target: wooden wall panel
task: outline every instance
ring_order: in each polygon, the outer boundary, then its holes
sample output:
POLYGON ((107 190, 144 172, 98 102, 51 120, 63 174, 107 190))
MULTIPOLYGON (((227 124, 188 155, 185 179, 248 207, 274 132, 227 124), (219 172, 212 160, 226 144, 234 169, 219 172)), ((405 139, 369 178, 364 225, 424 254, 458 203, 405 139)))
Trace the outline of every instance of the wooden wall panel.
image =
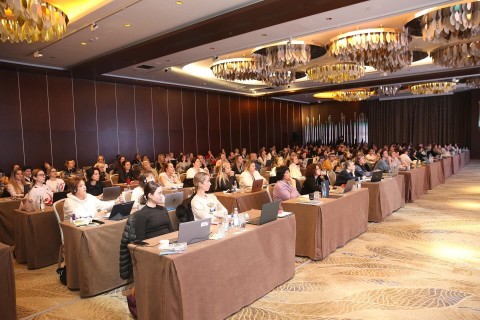
MULTIPOLYGON (((184 150, 183 120, 182 113, 182 107, 181 102, 182 90, 168 90, 168 113, 170 132, 170 150, 165 150, 173 152, 177 154, 184 150)), ((193 152, 193 150, 189 150, 188 152, 193 152)))
POLYGON ((182 98, 183 102, 183 132, 185 139, 184 148, 181 149, 181 151, 185 150, 189 150, 195 154, 199 152, 197 145, 197 141, 196 126, 197 125, 196 118, 197 111, 196 108, 196 92, 183 90, 182 98))
POLYGON ((62 77, 48 76, 48 92, 50 104, 50 116, 52 143, 53 151, 52 149, 53 158, 52 165, 60 171, 63 170, 66 159, 76 159, 76 140, 74 126, 73 91, 72 90, 72 79, 62 77))
POLYGON ((273 103, 273 117, 275 125, 275 145, 284 147, 282 134, 283 128, 282 122, 281 119, 281 114, 280 101, 276 100, 273 103))
POLYGON ((74 107, 75 117, 77 156, 77 165, 81 167, 83 166, 90 165, 95 162, 98 154, 97 118, 96 114, 95 97, 95 91, 94 84, 92 81, 80 79, 74 79, 74 107))
POLYGON ((119 154, 129 154, 133 152, 137 149, 136 144, 137 137, 136 134, 135 110, 134 91, 134 86, 121 84, 117 84, 116 87, 118 126, 119 147, 119 154))
POLYGON ((222 123, 220 121, 220 106, 219 102, 220 96, 215 93, 208 93, 207 97, 208 111, 209 118, 208 119, 208 126, 210 145, 209 149, 213 151, 214 150, 221 150, 222 140, 221 128, 222 123))
POLYGON ((220 135, 221 133, 221 143, 217 149, 225 148, 227 150, 231 150, 232 146, 231 129, 231 122, 232 120, 230 114, 229 96, 221 94, 223 95, 219 95, 219 113, 221 130, 220 135))
POLYGON ((231 121, 232 143, 232 149, 226 149, 228 152, 237 148, 241 148, 242 143, 241 142, 242 138, 241 125, 242 120, 240 110, 240 102, 241 96, 230 96, 230 109, 231 121))
POLYGON ((273 114, 273 100, 267 100, 266 103, 266 114, 267 112, 266 121, 266 140, 265 145, 266 143, 267 152, 274 144, 274 136, 276 128, 276 124, 274 123, 273 114))
POLYGON ((0 94, 1 92, 0 107, 1 112, 0 121, 0 148, 1 152, 0 161, 0 169, 3 169, 8 175, 10 172, 13 164, 18 164, 23 165, 24 161, 21 119, 20 106, 18 90, 18 80, 17 73, 12 71, 0 70, 0 94))
POLYGON ((51 147, 48 108, 47 85, 46 76, 42 74, 32 74, 24 73, 20 75, 20 89, 20 96, 22 104, 23 134, 25 145, 25 156, 26 164, 34 167, 38 167, 45 161, 51 162, 51 147), (35 88, 35 90, 30 90, 30 88, 35 88))
POLYGON ((259 153, 258 152, 261 147, 267 147, 266 143, 267 139, 267 129, 266 125, 267 117, 266 112, 267 108, 267 104, 265 99, 261 99, 260 101, 259 99, 258 111, 258 115, 259 137, 259 143, 258 148, 250 150, 253 152, 259 153))
POLYGON ((168 101, 168 89, 161 88, 156 86, 153 90, 153 121, 154 135, 153 139, 154 151, 152 154, 147 154, 151 160, 155 159, 157 154, 164 151, 169 150, 169 128, 168 107, 167 109, 168 101))
MULTIPOLYGON (((196 118, 197 120, 196 133, 198 145, 198 149, 199 153, 204 154, 209 150, 211 150, 209 143, 209 129, 208 124, 209 118, 207 100, 207 93, 201 92, 196 92, 196 103, 197 109, 196 107, 197 113, 196 118)), ((218 149, 213 149, 212 151, 215 155, 218 151, 218 149)))
POLYGON ((242 120, 241 123, 241 131, 242 133, 240 150, 244 147, 248 149, 250 149, 250 121, 249 114, 250 104, 254 101, 250 98, 242 98, 240 104, 240 116, 242 120))
POLYGON ((259 146, 259 120, 258 122, 259 114, 259 104, 263 101, 258 98, 254 99, 252 99, 250 106, 250 112, 249 116, 250 120, 250 129, 251 127, 250 134, 250 144, 249 148, 246 149, 249 150, 258 150, 259 146))
POLYGON ((97 111, 98 134, 99 154, 103 155, 108 163, 113 163, 117 154, 119 154, 119 141, 117 133, 117 108, 115 98, 115 84, 103 82, 95 82, 96 101, 97 111))
POLYGON ((142 86, 136 86, 135 89, 136 122, 137 134, 137 150, 129 150, 126 155, 128 159, 133 159, 135 153, 138 152, 142 154, 153 154, 153 137, 152 114, 152 91, 150 87, 142 86))
POLYGON ((288 103, 284 101, 280 101, 280 106, 282 129, 282 145, 290 145, 291 147, 291 140, 288 133, 289 133, 288 118, 288 103))

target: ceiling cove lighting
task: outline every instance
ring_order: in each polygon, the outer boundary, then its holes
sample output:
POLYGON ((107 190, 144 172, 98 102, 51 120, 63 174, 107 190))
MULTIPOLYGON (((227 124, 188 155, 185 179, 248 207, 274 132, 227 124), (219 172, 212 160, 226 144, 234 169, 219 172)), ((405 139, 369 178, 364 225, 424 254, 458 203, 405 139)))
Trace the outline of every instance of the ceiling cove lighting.
POLYGON ((392 28, 377 28, 375 29, 365 29, 342 34, 330 40, 329 52, 331 56, 341 61, 349 62, 352 61, 373 67, 377 70, 385 72, 396 72, 408 66, 412 63, 412 53, 408 48, 410 37, 405 29, 401 30, 392 28))
POLYGON ((215 63, 210 67, 215 77, 221 79, 229 81, 235 81, 258 80, 259 76, 259 72, 262 68, 263 63, 251 58, 236 58, 234 59, 228 59, 219 61, 215 63))
POLYGON ((456 82, 431 82, 427 83, 423 83, 411 86, 410 90, 412 94, 421 95, 442 94, 454 91, 456 87, 456 82))
POLYGON ((344 82, 357 80, 365 75, 365 68, 363 65, 352 62, 343 62, 338 63, 320 66, 315 66, 307 69, 306 71, 309 80, 327 83, 340 83, 344 82))
POLYGON ((43 0, 18 0, 14 1, 10 0, 2 0, 0 3, 0 38, 2 42, 7 42, 16 43, 26 41, 27 43, 38 42, 48 42, 60 38, 66 31, 66 26, 68 23, 68 17, 63 11, 43 0))

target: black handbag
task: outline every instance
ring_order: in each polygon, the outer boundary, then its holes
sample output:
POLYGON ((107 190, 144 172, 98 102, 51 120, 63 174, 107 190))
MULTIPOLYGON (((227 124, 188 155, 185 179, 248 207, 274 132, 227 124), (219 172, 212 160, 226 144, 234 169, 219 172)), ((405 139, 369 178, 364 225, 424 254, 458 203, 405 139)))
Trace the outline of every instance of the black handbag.
POLYGON ((64 267, 57 268, 57 270, 56 271, 59 276, 59 279, 62 284, 66 286, 67 284, 67 271, 66 266, 62 266, 64 267))

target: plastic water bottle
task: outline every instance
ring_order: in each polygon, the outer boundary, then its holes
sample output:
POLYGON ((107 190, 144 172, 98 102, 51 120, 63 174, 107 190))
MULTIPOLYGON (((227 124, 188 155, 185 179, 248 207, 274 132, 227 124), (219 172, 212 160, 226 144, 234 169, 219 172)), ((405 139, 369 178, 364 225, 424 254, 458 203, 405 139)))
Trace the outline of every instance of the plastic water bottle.
POLYGON ((236 179, 233 183, 232 188, 234 193, 235 192, 237 191, 237 184, 236 179))
POLYGON ((232 223, 234 228, 238 228, 240 224, 239 221, 238 214, 238 210, 235 206, 232 219, 233 220, 232 223))
POLYGON ((228 232, 229 228, 229 218, 228 213, 225 213, 222 225, 223 225, 223 229, 225 233, 228 232))
POLYGON ((45 206, 43 196, 40 196, 39 199, 39 208, 40 210, 44 210, 45 208, 45 206))

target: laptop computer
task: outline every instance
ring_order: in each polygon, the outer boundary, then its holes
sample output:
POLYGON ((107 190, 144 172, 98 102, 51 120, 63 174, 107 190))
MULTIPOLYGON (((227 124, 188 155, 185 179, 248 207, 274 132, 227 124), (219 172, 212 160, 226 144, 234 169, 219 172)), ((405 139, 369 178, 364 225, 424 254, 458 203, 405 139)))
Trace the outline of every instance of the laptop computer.
POLYGON ((265 167, 271 167, 272 163, 272 160, 266 160, 265 167))
POLYGON ((168 211, 172 211, 176 209, 178 205, 182 203, 184 194, 183 192, 174 192, 176 193, 165 194, 165 202, 164 206, 168 211))
POLYGON ((194 221, 182 223, 179 225, 178 238, 176 242, 180 243, 185 242, 188 244, 190 244, 210 239, 209 238, 211 222, 211 218, 205 218, 207 219, 202 219, 194 221))
POLYGON ((121 187, 119 186, 114 186, 112 187, 104 187, 103 190, 103 196, 102 200, 106 201, 110 200, 114 200, 119 197, 119 196, 121 192, 121 187))
POLYGON ((340 188, 339 190, 338 187, 335 191, 335 192, 330 193, 330 196, 334 198, 338 198, 351 191, 356 182, 356 180, 352 179, 353 180, 348 180, 346 185, 344 189, 340 188))
POLYGON ((263 204, 260 217, 254 218, 249 220, 247 223, 255 225, 262 225, 269 222, 276 220, 278 216, 278 211, 280 203, 279 201, 263 204))
POLYGON ((122 220, 128 217, 133 207, 134 201, 130 201, 128 202, 122 203, 114 205, 108 219, 111 220, 116 220, 114 221, 122 220))
POLYGON ((373 171, 372 173, 371 182, 377 182, 381 181, 383 174, 384 173, 380 170, 376 170, 378 171, 373 171))
POLYGON ((57 192, 53 193, 53 203, 54 203, 62 199, 66 198, 68 193, 67 191, 62 191, 64 192, 57 192))
POLYGON ((254 180, 252 185, 251 192, 257 192, 262 190, 263 184, 264 179, 258 179, 254 180))

